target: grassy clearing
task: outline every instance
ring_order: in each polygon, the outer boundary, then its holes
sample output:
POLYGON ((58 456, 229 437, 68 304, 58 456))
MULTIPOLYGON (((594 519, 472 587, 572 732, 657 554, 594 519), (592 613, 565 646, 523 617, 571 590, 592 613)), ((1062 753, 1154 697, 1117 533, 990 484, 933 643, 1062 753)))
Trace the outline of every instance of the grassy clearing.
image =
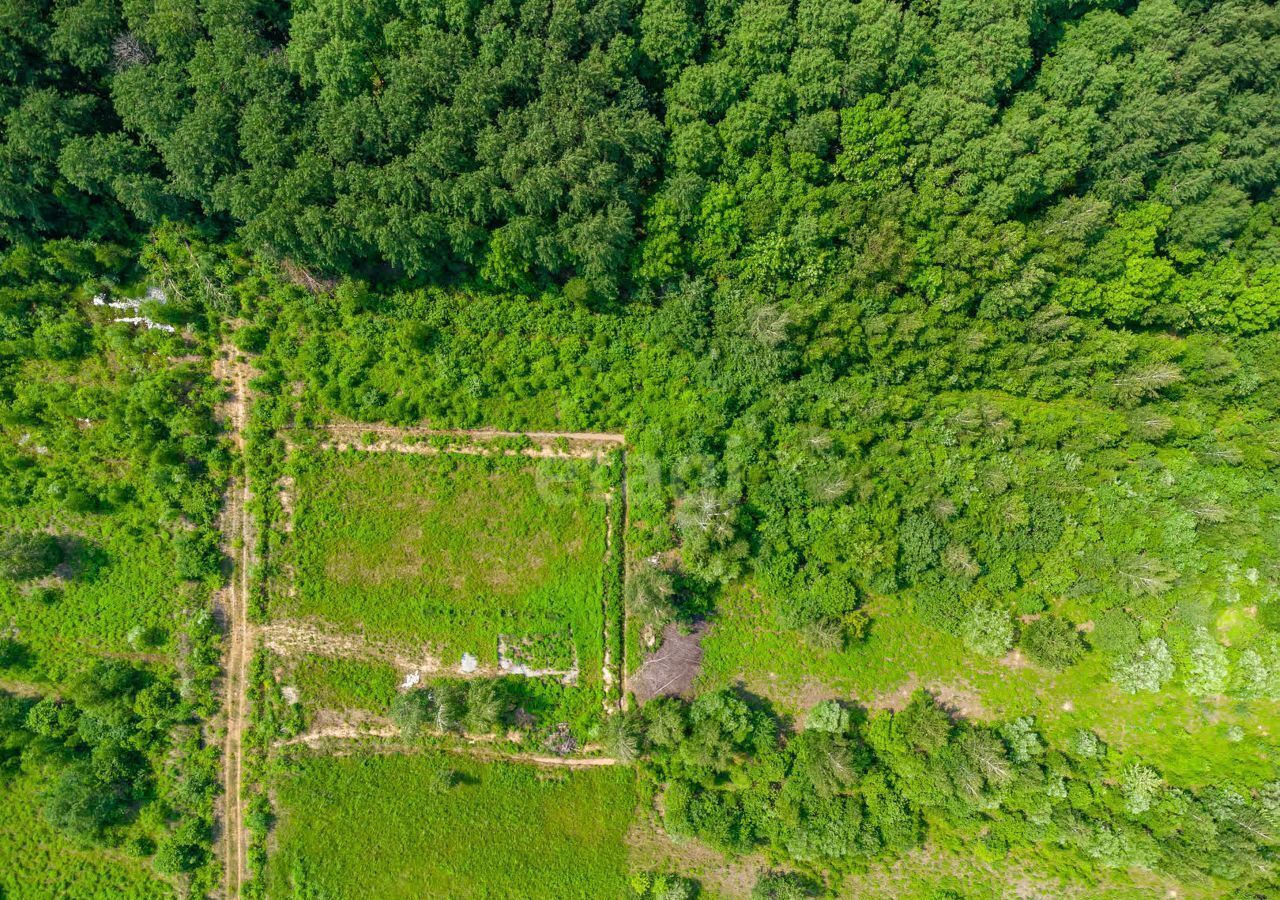
POLYGON ((964 848, 928 846, 911 851, 902 858, 873 864, 866 872, 846 876, 841 883, 841 895, 869 900, 934 900, 940 896, 961 896, 971 900, 1000 900, 1012 896, 1033 896, 1042 900, 1082 900, 1093 897, 1106 897, 1112 900, 1145 900, 1155 897, 1209 898, 1216 895, 1210 890, 1187 887, 1148 872, 1126 872, 1093 868, 1090 873, 1077 872, 1070 878, 1060 877, 1063 861, 1059 855, 1051 864, 1026 848, 1001 859, 984 858, 970 845, 964 848))
POLYGON ((39 783, 34 776, 20 776, 0 787, 0 897, 12 900, 59 897, 71 900, 135 900, 176 896, 173 887, 154 873, 147 860, 130 857, 121 852, 80 848, 46 824, 40 814, 39 783))
POLYGON ((181 625, 180 610, 191 605, 182 582, 174 576, 172 540, 166 534, 158 533, 144 510, 125 509, 112 515, 77 515, 36 506, 17 509, 0 509, 0 530, 16 529, 47 530, 68 537, 71 547, 63 575, 24 585, 0 579, 0 622, 12 623, 31 658, 23 676, 56 683, 82 667, 87 654, 165 653, 173 648, 173 637, 181 625), (136 641, 127 640, 132 630, 136 641))
POLYGON ((271 858, 266 875, 269 895, 473 898, 579 898, 595 900, 626 896, 624 836, 635 804, 634 773, 621 767, 549 773, 530 766, 478 762, 464 757, 424 755, 328 758, 303 755, 283 765, 278 782, 278 850, 271 858), (440 792, 441 768, 455 771, 455 785, 440 792))
POLYGON ((393 665, 378 661, 331 658, 310 654, 289 658, 281 675, 281 683, 295 688, 304 707, 310 711, 321 709, 347 710, 360 709, 384 715, 394 698, 401 677, 393 665))
POLYGON ((1031 714, 1048 741, 1061 747, 1074 730, 1085 727, 1096 731, 1117 753, 1130 754, 1160 768, 1169 780, 1192 786, 1211 784, 1227 770, 1238 783, 1255 785, 1274 777, 1274 755, 1280 730, 1280 705, 1273 701, 1191 697, 1174 682, 1157 694, 1126 695, 1111 683, 1109 664, 1095 651, 1065 672, 1056 673, 1028 664, 1013 666, 968 652, 960 640, 925 626, 898 602, 883 601, 876 605, 868 638, 844 651, 824 651, 806 647, 790 631, 777 627, 775 613, 761 596, 744 586, 726 593, 714 627, 704 641, 705 655, 700 685, 710 687, 736 683, 775 702, 782 713, 797 714, 825 697, 848 697, 868 704, 895 698, 905 702, 911 685, 943 689, 943 699, 969 716, 1000 721, 1031 714), (1243 726, 1246 736, 1239 742, 1228 741, 1229 726, 1243 726))
MULTIPOLYGON (((1176 883, 1149 872, 1097 869, 1082 872, 1079 863, 1056 854, 1049 860, 1031 848, 1022 848, 996 859, 972 845, 947 847, 935 842, 909 851, 903 857, 876 861, 862 871, 844 874, 830 884, 835 896, 863 900, 935 900, 953 895, 971 900, 1001 900, 1012 895, 1010 885, 1017 886, 1017 896, 1033 896, 1042 900, 1078 900, 1099 896, 1127 900, 1163 896, 1176 883)), ((747 896, 761 872, 780 868, 763 854, 738 856, 722 853, 695 839, 679 839, 669 836, 656 821, 639 821, 628 835, 629 857, 633 869, 677 873, 698 880, 704 900, 735 900, 747 896)), ((1209 890, 1180 889, 1179 897, 1213 897, 1209 890)))
POLYGON ((279 615, 316 617, 344 629, 362 629, 370 637, 426 642, 451 665, 468 651, 485 664, 496 665, 500 634, 529 638, 542 667, 569 668, 576 648, 583 673, 600 671, 602 563, 605 539, 605 505, 597 478, 601 470, 590 462, 450 455, 426 456, 349 453, 301 453, 294 459, 296 506, 293 554, 297 592, 280 601, 279 615))

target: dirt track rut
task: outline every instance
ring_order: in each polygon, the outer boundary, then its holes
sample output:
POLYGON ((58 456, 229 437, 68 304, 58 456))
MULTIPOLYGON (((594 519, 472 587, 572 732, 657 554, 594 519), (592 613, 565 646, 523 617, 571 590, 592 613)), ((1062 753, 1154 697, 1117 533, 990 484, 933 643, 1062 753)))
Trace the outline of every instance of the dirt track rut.
MULTIPOLYGON (((243 735, 246 727, 248 666, 252 655, 252 634, 248 619, 249 577, 252 547, 251 525, 248 510, 250 495, 247 473, 243 472, 228 485, 222 516, 224 549, 231 562, 226 585, 219 594, 219 606, 226 621, 226 646, 223 683, 226 730, 223 751, 223 816, 222 827, 225 894, 226 898, 239 898, 247 874, 247 838, 244 823, 243 791, 243 735)), ((243 460, 249 401, 249 370, 234 346, 223 345, 219 360, 215 360, 214 373, 230 392, 223 414, 235 448, 243 460)))

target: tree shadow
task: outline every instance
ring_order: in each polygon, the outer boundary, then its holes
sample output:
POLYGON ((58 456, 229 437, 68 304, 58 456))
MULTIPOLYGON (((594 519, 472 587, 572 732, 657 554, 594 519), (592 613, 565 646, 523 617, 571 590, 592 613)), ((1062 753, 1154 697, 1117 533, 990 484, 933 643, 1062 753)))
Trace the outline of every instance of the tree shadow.
POLYGON ((62 560, 55 569, 55 575, 67 581, 94 582, 108 564, 109 556, 98 545, 79 535, 65 535, 58 538, 63 554, 62 560))
POLYGON ((26 644, 22 643, 13 637, 0 635, 0 670, 26 671, 33 667, 36 659, 35 655, 26 644))

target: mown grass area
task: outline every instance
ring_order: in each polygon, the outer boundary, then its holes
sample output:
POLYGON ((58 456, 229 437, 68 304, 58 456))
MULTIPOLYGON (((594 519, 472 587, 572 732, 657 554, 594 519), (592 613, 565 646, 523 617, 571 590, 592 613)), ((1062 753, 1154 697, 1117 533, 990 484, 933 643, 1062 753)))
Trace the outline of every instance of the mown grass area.
POLYGON ((403 756, 299 757, 279 764, 276 845, 266 872, 268 896, 365 896, 385 898, 577 898, 597 900, 626 897, 626 854, 622 843, 635 803, 634 772, 620 767, 551 772, 525 765, 478 761, 455 755, 416 754, 403 756), (452 772, 451 786, 441 775, 452 772))
POLYGON ((715 624, 704 642, 705 655, 700 684, 704 689, 735 683, 774 702, 780 713, 797 715, 821 698, 846 697, 869 705, 891 697, 906 702, 904 686, 943 687, 943 700, 976 718, 1004 721, 1019 716, 1033 716, 1048 742, 1061 747, 1076 728, 1094 729, 1116 752, 1146 761, 1176 783, 1192 786, 1212 785, 1227 770, 1238 783, 1256 785, 1274 777, 1274 762, 1280 728, 1280 705, 1274 701, 1192 697, 1174 681, 1159 693, 1125 694, 1110 681, 1110 663, 1095 650, 1066 671, 1054 672, 1025 662, 1013 666, 969 652, 959 639, 923 625, 902 599, 876 602, 868 637, 840 652, 807 647, 794 633, 777 625, 776 610, 747 584, 725 593, 715 624), (1235 724, 1245 729, 1242 741, 1228 740, 1228 728, 1235 724))
POLYGON ((176 891, 169 883, 155 874, 148 860, 128 856, 121 851, 79 847, 47 824, 41 816, 39 792, 43 786, 35 776, 19 776, 0 785, 0 896, 8 900, 45 900, 50 897, 71 900, 138 900, 176 896, 176 891))
POLYGON ((426 643, 453 666, 465 652, 474 654, 482 664, 497 665, 499 635, 527 638, 534 667, 569 668, 576 652, 584 675, 600 672, 605 511, 602 468, 588 461, 452 455, 426 456, 352 452, 298 453, 293 460, 296 507, 292 550, 297 595, 280 599, 275 615, 316 617, 340 628, 363 630, 369 637, 426 643))

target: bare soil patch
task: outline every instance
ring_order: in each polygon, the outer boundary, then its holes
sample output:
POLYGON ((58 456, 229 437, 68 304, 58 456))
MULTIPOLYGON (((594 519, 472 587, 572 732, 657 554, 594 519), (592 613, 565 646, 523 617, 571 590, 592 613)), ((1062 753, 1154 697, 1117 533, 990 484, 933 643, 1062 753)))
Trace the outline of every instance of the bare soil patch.
POLYGON ((932 695, 942 707, 952 715, 970 719, 989 720, 993 714, 983 706, 980 693, 970 684, 963 680, 948 682, 931 681, 922 684, 915 674, 911 673, 893 692, 876 695, 867 705, 873 709, 888 709, 897 712, 906 707, 914 693, 922 688, 932 695))
POLYGON ((48 688, 34 683, 4 679, 0 679, 0 691, 24 698, 41 698, 52 691, 48 688))
MULTIPOLYGON (((340 633, 306 621, 284 620, 262 626, 260 630, 264 647, 282 656, 288 656, 309 653, 328 657, 381 660, 390 663, 406 673, 410 672, 431 673, 444 671, 445 667, 441 660, 426 647, 413 647, 381 641, 374 641, 357 634, 340 633)), ((476 673, 492 675, 496 670, 486 671, 478 667, 476 673)))
POLYGON ((312 622, 297 620, 283 620, 259 627, 263 647, 283 657, 308 654, 337 658, 379 660, 391 664, 405 677, 447 674, 451 676, 483 678, 511 674, 524 675, 528 677, 558 677, 565 683, 575 683, 578 675, 577 667, 568 670, 532 668, 517 665, 504 657, 500 643, 500 666, 480 665, 472 654, 467 654, 455 665, 446 665, 431 648, 369 639, 361 635, 333 631, 312 622))
POLYGON ((1018 670, 1030 667, 1031 663, 1020 649, 1015 648, 998 660, 999 664, 1007 668, 1018 670))
POLYGON ((625 436, 615 433, 557 432, 516 432, 488 429, 437 429, 413 427, 398 427, 376 424, 339 423, 323 426, 320 430, 328 436, 321 449, 340 450, 352 449, 370 452, 392 452, 434 455, 443 452, 481 455, 495 453, 543 458, 599 458, 610 450, 625 445, 625 436), (495 446, 496 442, 514 439, 527 440, 531 444, 518 450, 495 446), (442 447, 431 439, 446 439, 449 445, 442 447))
POLYGON ((707 622, 699 622, 685 634, 677 624, 671 624, 666 627, 659 647, 628 680, 628 688, 640 703, 659 695, 691 696, 693 683, 701 668, 703 653, 701 641, 709 629, 707 622))
POLYGON ((365 738, 397 738, 401 733, 390 719, 358 710, 345 710, 341 711, 322 709, 315 713, 311 727, 307 731, 288 739, 277 742, 276 747, 304 744, 313 749, 329 741, 347 741, 365 738))

